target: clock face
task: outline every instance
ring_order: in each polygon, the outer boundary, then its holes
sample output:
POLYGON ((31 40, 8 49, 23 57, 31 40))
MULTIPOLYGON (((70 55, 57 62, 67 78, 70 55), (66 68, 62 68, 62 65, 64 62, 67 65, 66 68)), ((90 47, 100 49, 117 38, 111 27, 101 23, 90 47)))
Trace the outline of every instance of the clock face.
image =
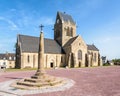
POLYGON ((59 19, 57 19, 57 23, 59 23, 59 19))

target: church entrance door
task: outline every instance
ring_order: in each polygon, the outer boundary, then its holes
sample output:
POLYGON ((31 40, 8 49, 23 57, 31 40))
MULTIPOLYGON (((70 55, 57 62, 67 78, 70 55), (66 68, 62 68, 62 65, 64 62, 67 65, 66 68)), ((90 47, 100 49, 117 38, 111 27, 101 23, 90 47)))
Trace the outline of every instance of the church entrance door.
POLYGON ((81 67, 81 62, 79 62, 79 67, 81 67))
POLYGON ((51 68, 53 68, 53 62, 51 62, 50 65, 51 68))

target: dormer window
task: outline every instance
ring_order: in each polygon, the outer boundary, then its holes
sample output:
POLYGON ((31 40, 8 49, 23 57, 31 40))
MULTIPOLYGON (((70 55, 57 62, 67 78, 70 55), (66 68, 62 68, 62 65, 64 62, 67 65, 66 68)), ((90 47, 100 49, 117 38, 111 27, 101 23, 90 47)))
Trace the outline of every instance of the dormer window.
POLYGON ((9 60, 12 60, 12 57, 9 57, 9 60))
POLYGON ((14 57, 14 61, 16 58, 17 57, 14 57))

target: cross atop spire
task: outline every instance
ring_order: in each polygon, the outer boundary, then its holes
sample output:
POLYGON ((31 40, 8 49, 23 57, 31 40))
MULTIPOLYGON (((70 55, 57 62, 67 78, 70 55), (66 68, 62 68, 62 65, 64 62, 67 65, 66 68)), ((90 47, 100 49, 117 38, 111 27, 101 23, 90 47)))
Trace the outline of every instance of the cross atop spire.
POLYGON ((44 26, 42 24, 38 27, 40 27, 42 33, 42 31, 44 26))

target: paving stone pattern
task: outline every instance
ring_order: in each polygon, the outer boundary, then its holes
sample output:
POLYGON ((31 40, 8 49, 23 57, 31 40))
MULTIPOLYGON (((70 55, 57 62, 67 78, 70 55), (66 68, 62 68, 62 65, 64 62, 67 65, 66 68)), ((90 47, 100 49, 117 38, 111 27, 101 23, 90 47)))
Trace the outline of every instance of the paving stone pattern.
MULTIPOLYGON (((103 67, 85 68, 80 68, 74 69, 76 68, 70 69, 55 69, 47 70, 48 74, 55 76, 63 77, 71 79, 76 82, 75 83, 74 86, 71 87, 71 88, 64 91, 52 92, 43 93, 35 94, 30 95, 29 93, 24 96, 120 96, 120 66, 111 66, 109 67, 103 67)), ((36 71, 25 71, 23 72, 5 72, 1 74, 0 75, 0 81, 1 83, 9 80, 14 80, 26 77, 28 77, 32 76, 35 72, 36 71)), ((1 93, 3 94, 4 92, 2 93, 0 90, 0 96, 13 96, 15 95, 1 95, 1 93)), ((1 86, 0 89, 1 91, 1 86)))

